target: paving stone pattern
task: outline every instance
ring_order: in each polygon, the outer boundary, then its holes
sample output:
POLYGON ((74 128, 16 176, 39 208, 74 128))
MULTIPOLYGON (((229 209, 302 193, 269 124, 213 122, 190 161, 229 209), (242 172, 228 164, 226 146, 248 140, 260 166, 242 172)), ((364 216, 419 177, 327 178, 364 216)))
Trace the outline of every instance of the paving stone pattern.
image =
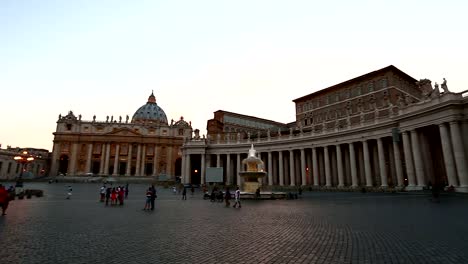
POLYGON ((124 206, 105 206, 98 201, 99 184, 72 184, 73 192, 71 200, 66 200, 67 184, 28 183, 26 187, 45 189, 45 197, 12 201, 6 216, 0 217, 0 263, 245 263, 458 263, 468 263, 468 198, 464 196, 441 196, 441 203, 431 203, 428 195, 339 193, 305 193, 300 200, 244 201, 241 209, 227 208, 223 204, 202 199, 201 191, 197 189, 195 195, 188 193, 186 202, 181 200, 181 195, 173 195, 170 189, 159 188, 155 211, 143 211, 146 185, 130 185, 130 195, 124 206))

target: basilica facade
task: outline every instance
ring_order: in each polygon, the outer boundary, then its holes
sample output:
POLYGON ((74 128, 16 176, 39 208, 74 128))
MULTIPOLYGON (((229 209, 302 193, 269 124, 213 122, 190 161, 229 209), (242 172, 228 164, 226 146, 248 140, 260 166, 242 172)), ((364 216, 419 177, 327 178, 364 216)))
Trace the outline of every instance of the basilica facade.
POLYGON ((168 122, 165 112, 156 102, 156 98, 153 93, 149 97, 147 102, 136 111, 131 119, 127 116, 115 118, 107 116, 105 120, 97 120, 95 116, 90 120, 83 120, 81 115, 76 116, 71 110, 67 115, 60 115, 57 121, 57 127, 54 135, 50 174, 52 176, 57 175, 80 176, 88 175, 99 176, 126 176, 131 177, 135 176, 152 177, 159 180, 175 180, 176 175, 181 175, 182 152, 181 148, 186 138, 191 138, 193 133, 190 122, 186 122, 183 117, 176 121, 168 122))
POLYGON ((468 170, 467 166, 468 142, 468 102, 467 91, 456 93, 450 92, 445 78, 440 86, 426 79, 417 80, 391 65, 304 96, 294 100, 296 112, 296 120, 288 124, 220 110, 216 112, 214 118, 208 121, 206 138, 194 137, 183 144, 182 151, 182 179, 184 183, 206 183, 206 170, 210 167, 223 168, 223 180, 225 184, 240 185, 241 160, 246 158, 248 150, 253 143, 259 157, 264 161, 268 176, 263 179, 264 188, 279 186, 313 186, 317 188, 404 188, 408 190, 419 190, 432 185, 452 186, 455 191, 468 192, 468 170))

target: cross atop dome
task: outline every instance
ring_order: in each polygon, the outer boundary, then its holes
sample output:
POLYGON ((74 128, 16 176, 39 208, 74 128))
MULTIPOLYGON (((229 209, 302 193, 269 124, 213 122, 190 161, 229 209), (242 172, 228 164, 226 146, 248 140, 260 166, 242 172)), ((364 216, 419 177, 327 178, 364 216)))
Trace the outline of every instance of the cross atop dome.
POLYGON ((156 97, 154 96, 154 92, 152 89, 152 92, 148 99, 148 103, 156 103, 156 97))

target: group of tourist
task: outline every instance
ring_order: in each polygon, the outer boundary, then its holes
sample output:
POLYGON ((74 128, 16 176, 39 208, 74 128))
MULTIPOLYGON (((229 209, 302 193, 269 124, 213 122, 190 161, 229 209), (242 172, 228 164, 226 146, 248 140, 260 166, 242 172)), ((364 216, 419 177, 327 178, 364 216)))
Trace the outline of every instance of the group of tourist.
MULTIPOLYGON (((228 207, 230 206, 230 201, 232 197, 229 187, 226 187, 225 191, 224 192, 219 188, 215 186, 212 190, 210 195, 208 195, 208 192, 205 192, 204 197, 208 197, 209 196, 211 202, 219 201, 220 202, 225 202, 225 206, 228 207)), ((240 196, 240 192, 239 187, 236 187, 236 191, 234 193, 234 198, 235 202, 233 206, 234 208, 239 207, 237 208, 241 208, 240 196)))
POLYGON ((146 194, 146 201, 143 210, 154 210, 155 200, 157 197, 156 189, 153 184, 147 189, 146 194))
POLYGON ((125 186, 110 187, 106 187, 105 184, 100 188, 100 202, 105 202, 106 207, 107 206, 109 205, 109 200, 111 206, 119 204, 119 205, 123 205, 125 200, 128 196, 129 189, 128 188, 128 184, 125 186))

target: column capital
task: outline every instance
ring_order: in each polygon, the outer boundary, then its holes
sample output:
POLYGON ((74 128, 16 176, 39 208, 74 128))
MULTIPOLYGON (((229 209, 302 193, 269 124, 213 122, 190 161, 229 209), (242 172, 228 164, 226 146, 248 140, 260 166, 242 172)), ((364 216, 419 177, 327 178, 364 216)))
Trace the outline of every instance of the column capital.
POLYGON ((441 123, 437 125, 440 127, 445 127, 446 125, 446 123, 441 123))

